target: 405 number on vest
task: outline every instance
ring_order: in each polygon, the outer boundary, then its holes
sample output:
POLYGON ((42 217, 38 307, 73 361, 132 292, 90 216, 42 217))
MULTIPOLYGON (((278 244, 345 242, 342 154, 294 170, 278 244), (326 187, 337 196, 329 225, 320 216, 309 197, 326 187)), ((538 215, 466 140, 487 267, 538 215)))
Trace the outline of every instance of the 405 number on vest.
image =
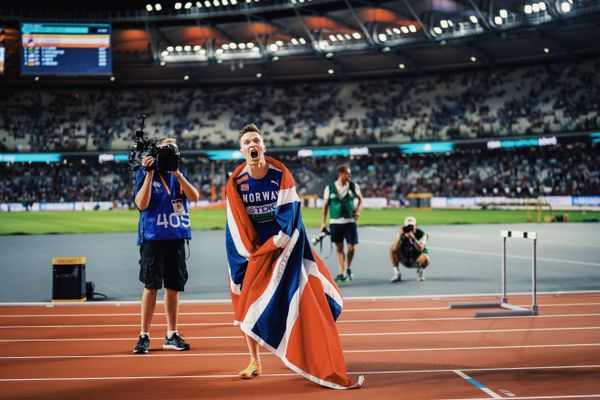
POLYGON ((167 229, 170 227, 177 228, 181 226, 186 228, 190 227, 190 222, 189 215, 184 215, 180 216, 172 213, 168 215, 166 213, 162 213, 157 215, 156 225, 161 226, 167 229))

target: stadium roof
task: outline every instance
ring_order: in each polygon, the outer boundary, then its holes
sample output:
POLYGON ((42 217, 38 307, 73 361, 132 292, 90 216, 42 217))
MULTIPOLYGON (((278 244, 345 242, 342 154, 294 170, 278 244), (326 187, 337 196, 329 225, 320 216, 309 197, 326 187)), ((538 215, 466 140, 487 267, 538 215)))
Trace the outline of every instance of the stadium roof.
MULTIPOLYGON (((188 82, 206 83, 265 80, 330 79, 506 65, 557 58, 572 58, 600 53, 600 0, 547 0, 541 1, 445 0, 362 1, 352 0, 258 0, 142 1, 129 1, 115 9, 114 3, 103 1, 78 1, 46 2, 35 1, 21 2, 10 9, 0 10, 0 23, 4 28, 3 40, 7 49, 5 80, 9 82, 31 82, 33 77, 19 77, 20 53, 19 22, 51 21, 70 22, 112 22, 113 72, 117 82, 136 83, 183 83, 183 76, 189 76, 188 82)), ((71 77, 68 81, 91 82, 108 82, 108 78, 71 77)), ((55 82, 65 81, 65 77, 48 79, 55 82)))

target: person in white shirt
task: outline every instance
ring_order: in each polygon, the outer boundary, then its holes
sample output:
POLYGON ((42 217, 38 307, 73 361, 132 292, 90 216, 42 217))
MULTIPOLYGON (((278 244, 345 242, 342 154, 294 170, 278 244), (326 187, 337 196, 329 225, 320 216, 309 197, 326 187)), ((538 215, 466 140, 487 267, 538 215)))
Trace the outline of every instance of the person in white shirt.
POLYGON ((351 265, 358 240, 357 228, 356 221, 360 215, 362 203, 362 195, 359 186, 350 180, 351 176, 350 166, 344 164, 337 167, 337 180, 329 184, 324 190, 321 229, 326 231, 327 225, 326 220, 329 209, 329 228, 332 242, 335 243, 339 267, 339 273, 334 280, 337 282, 350 282, 353 277, 351 269, 351 265), (347 244, 347 253, 344 253, 344 239, 347 244), (357 202, 355 206, 355 199, 357 202))

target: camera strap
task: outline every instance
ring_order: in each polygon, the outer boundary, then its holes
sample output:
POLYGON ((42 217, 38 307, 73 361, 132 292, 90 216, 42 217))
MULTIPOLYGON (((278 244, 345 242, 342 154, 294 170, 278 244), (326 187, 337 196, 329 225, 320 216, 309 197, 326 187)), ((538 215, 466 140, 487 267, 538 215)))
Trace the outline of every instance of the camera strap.
POLYGON ((171 199, 173 210, 176 215, 181 216, 186 215, 185 208, 182 200, 178 199, 174 199, 168 186, 165 180, 159 171, 159 176, 168 194, 171 199))
MULTIPOLYGON (((162 175, 161 175, 159 171, 158 174, 160 177, 162 182, 165 187, 166 190, 170 197, 172 197, 168 186, 162 175)), ((180 194, 183 194, 183 189, 180 184, 180 194)))
POLYGON ((159 171, 158 174, 169 196, 170 197, 172 198, 170 189, 169 188, 165 180, 159 171))

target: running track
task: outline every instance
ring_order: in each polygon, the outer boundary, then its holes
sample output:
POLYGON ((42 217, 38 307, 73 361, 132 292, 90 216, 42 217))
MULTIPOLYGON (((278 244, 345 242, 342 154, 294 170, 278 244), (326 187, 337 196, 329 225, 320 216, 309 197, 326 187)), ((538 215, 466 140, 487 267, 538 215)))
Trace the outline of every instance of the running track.
MULTIPOLYGON (((251 381, 240 381, 235 374, 247 365, 248 357, 239 329, 231 325, 230 305, 225 302, 185 303, 181 305, 180 330, 193 348, 188 353, 162 350, 162 338, 166 328, 161 305, 157 310, 152 331, 151 353, 144 355, 131 354, 139 327, 139 304, 101 304, 21 306, 0 306, 0 398, 5 399, 226 399, 403 399, 600 399, 600 293, 566 293, 539 296, 540 316, 533 317, 473 318, 474 310, 449 310, 448 304, 459 301, 490 301, 495 297, 366 299, 346 300, 345 309, 338 324, 349 371, 353 376, 365 374, 366 383, 361 390, 337 391, 322 388, 288 371, 276 357, 263 352, 263 375, 251 381)), ((510 303, 526 306, 530 298, 526 296, 511 296, 510 303)))

